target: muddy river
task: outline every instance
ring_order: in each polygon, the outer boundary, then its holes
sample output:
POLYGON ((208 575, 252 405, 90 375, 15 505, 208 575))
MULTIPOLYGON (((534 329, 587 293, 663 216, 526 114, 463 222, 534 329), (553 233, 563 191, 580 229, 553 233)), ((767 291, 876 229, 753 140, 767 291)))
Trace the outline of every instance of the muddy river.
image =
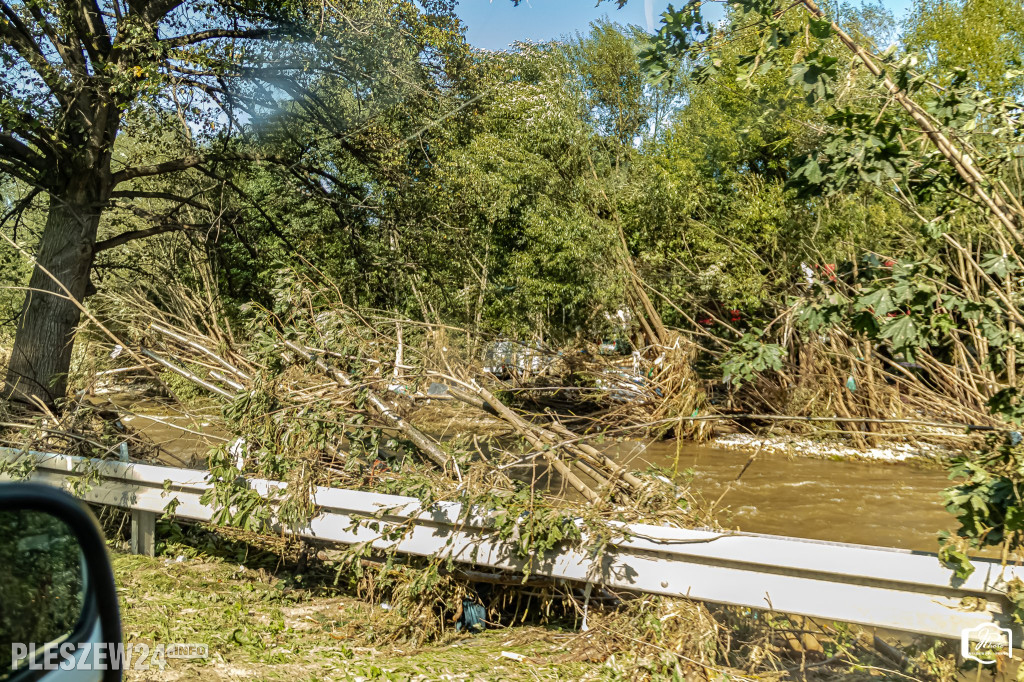
MULTIPOLYGON (((643 470, 652 464, 692 475, 691 490, 708 504, 716 503, 717 518, 724 527, 752 532, 929 551, 936 551, 936 532, 952 527, 953 518, 943 509, 940 492, 948 484, 944 472, 905 464, 825 460, 760 453, 736 482, 736 477, 750 458, 750 453, 708 447, 668 442, 619 444, 611 454, 631 468, 643 470)), ((165 412, 159 416, 138 414, 125 419, 147 439, 161 447, 160 459, 170 466, 201 466, 208 449, 228 436, 209 423, 190 419, 183 415, 165 412)))
MULTIPOLYGON (((751 454, 684 444, 678 449, 678 470, 692 470, 692 490, 710 504, 720 499, 718 518, 722 526, 752 532, 930 551, 936 551, 936 532, 953 526, 954 519, 944 510, 940 492, 948 483, 945 473, 904 464, 838 461, 759 454, 738 481, 734 481, 751 454)), ((619 446, 618 459, 640 470, 651 464, 671 469, 676 461, 677 449, 674 441, 619 446)))

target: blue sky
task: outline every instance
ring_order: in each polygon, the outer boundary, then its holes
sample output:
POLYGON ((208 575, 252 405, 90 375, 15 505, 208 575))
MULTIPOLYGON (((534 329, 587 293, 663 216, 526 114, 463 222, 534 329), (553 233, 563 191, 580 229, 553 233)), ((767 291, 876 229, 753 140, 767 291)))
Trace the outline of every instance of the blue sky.
MULTIPOLYGON (((616 10, 614 2, 605 2, 595 8, 596 0, 523 0, 517 8, 510 0, 460 0, 457 12, 466 25, 468 41, 474 46, 494 50, 504 49, 512 42, 518 40, 545 41, 586 29, 590 22, 602 17, 624 24, 635 24, 645 27, 658 24, 660 15, 668 4, 667 0, 630 0, 623 10, 616 10)), ((898 20, 902 18, 912 0, 882 0, 882 4, 892 11, 898 20)), ((679 7, 685 4, 685 0, 675 0, 674 5, 679 7)), ((719 8, 715 6, 706 14, 711 19, 714 15, 710 12, 719 8)))

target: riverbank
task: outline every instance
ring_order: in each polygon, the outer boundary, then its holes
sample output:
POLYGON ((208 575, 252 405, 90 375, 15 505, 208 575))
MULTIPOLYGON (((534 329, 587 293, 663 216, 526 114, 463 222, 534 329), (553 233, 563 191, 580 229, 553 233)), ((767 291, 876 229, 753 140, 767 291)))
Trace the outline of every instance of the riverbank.
MULTIPOLYGON (((944 510, 942 492, 950 483, 940 461, 954 452, 936 447, 893 443, 868 454, 843 445, 784 435, 723 434, 705 445, 674 441, 606 441, 600 448, 629 469, 642 472, 653 466, 666 477, 676 473, 700 509, 712 509, 714 518, 724 527, 752 532, 929 551, 936 551, 936 532, 949 528, 953 518, 944 510)), ((134 413, 124 419, 138 434, 159 447, 164 465, 201 467, 209 448, 233 436, 219 429, 216 417, 193 420, 154 401, 119 406, 134 413)), ((416 418, 436 417, 430 426, 441 439, 476 435, 481 427, 499 430, 503 423, 452 401, 431 401, 416 418)))
MULTIPOLYGON (((169 456, 165 463, 180 467, 202 459, 213 445, 234 439, 224 428, 215 403, 184 411, 168 402, 126 391, 122 388, 118 391, 90 401, 94 407, 109 408, 125 413, 121 420, 169 456)), ((703 446, 723 450, 836 460, 899 463, 909 463, 933 467, 973 445, 972 439, 953 440, 953 445, 899 442, 895 439, 883 439, 883 444, 863 449, 856 448, 843 441, 827 436, 785 434, 758 435, 719 431, 703 446)), ((425 399, 416 404, 407 418, 441 442, 456 437, 516 437, 506 422, 457 401, 441 399, 425 399)), ((951 439, 961 437, 962 433, 951 431, 947 434, 937 434, 951 439)))

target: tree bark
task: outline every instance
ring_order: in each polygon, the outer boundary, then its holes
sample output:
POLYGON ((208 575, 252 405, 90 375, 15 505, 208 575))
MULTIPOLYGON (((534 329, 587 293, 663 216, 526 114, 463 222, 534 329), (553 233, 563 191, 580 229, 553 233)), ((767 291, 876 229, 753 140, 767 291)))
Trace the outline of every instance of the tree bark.
POLYGON ((24 306, 18 321, 15 341, 7 373, 4 394, 7 398, 21 402, 30 402, 34 397, 49 405, 65 396, 74 336, 81 317, 80 305, 87 293, 100 214, 98 192, 90 191, 86 178, 80 178, 76 184, 63 192, 51 194, 48 214, 24 306))

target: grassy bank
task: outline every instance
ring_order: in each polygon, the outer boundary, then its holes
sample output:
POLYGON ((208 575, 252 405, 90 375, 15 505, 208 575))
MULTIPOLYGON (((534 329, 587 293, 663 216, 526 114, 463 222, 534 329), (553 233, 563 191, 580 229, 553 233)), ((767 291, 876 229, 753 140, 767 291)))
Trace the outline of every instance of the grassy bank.
POLYGON ((599 665, 566 655, 567 642, 577 635, 554 628, 524 627, 490 630, 477 635, 449 634, 429 646, 411 649, 385 643, 385 620, 394 616, 383 608, 321 588, 303 588, 300 581, 278 577, 263 568, 254 569, 220 558, 154 559, 129 555, 117 555, 113 563, 120 591, 124 633, 128 642, 165 643, 207 643, 210 655, 206 660, 168 660, 165 670, 130 671, 127 680, 234 680, 239 679, 300 680, 415 679, 494 680, 578 679, 590 675, 601 677, 599 665), (528 659, 520 662, 501 655, 505 651, 520 654, 528 659))

